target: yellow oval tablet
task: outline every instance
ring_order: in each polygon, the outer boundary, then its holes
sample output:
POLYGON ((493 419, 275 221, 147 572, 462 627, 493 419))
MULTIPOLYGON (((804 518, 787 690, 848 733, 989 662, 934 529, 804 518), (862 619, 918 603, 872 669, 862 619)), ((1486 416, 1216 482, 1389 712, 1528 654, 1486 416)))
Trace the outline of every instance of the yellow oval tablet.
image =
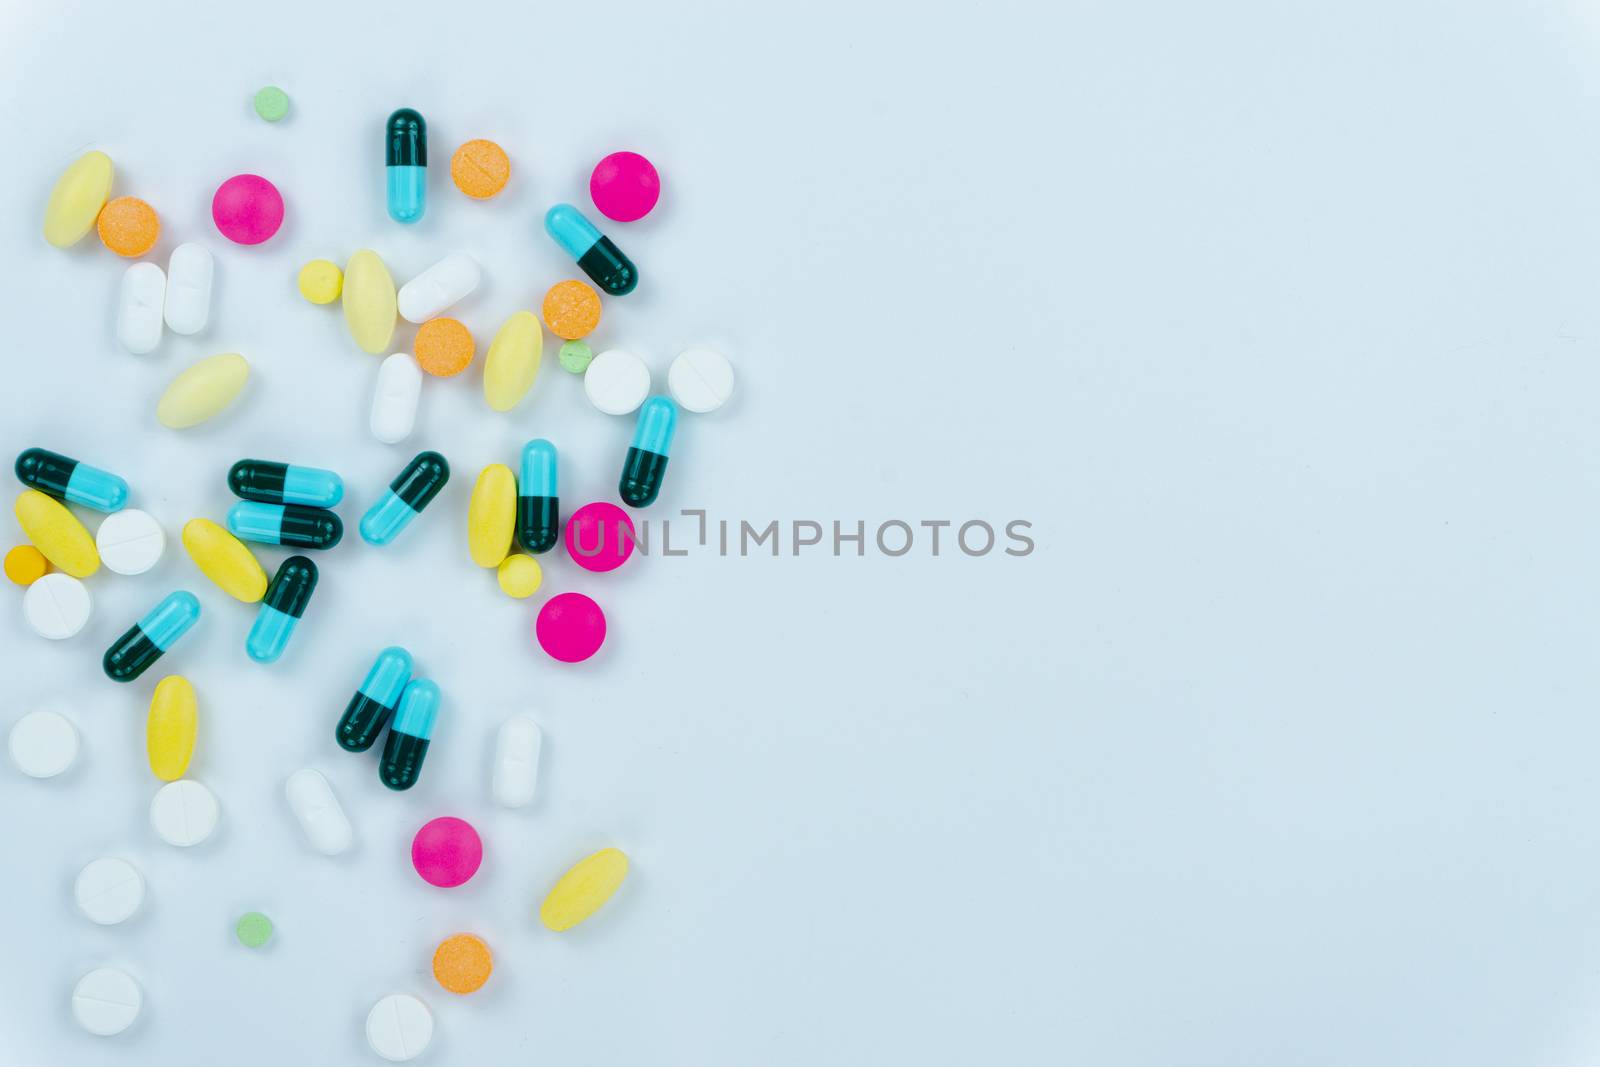
POLYGON ((55 247, 66 248, 77 242, 94 228, 97 217, 109 198, 113 177, 113 164, 107 154, 92 150, 74 161, 58 179, 53 188, 46 207, 43 230, 46 240, 55 247))
POLYGON ((206 576, 231 596, 246 603, 256 603, 264 597, 268 580, 262 565, 245 545, 225 528, 209 520, 197 518, 186 524, 182 532, 182 541, 190 557, 206 576))
POLYGON ((193 687, 183 676, 172 675, 163 679, 154 690, 147 719, 147 751, 151 770, 159 779, 170 782, 182 778, 191 759, 197 732, 197 701, 193 687))
POLYGON ((188 428, 208 420, 227 408, 243 389, 249 375, 249 365, 241 354, 227 353, 206 358, 192 365, 172 381, 160 398, 157 408, 157 419, 164 426, 175 429, 188 428))
POLYGON ((359 347, 371 354, 388 353, 397 318, 397 293, 392 277, 380 257, 373 251, 363 249, 351 256, 345 268, 342 291, 342 307, 349 331, 359 347))
POLYGON ((487 354, 484 373, 484 392, 489 405, 494 411, 508 411, 518 403, 533 385, 539 369, 543 342, 542 329, 537 317, 531 311, 519 311, 511 316, 495 335, 487 354))
POLYGON ((540 921, 551 931, 565 931, 589 918, 614 894, 625 878, 628 868, 627 856, 615 848, 607 848, 595 853, 576 864, 561 878, 546 898, 540 909, 540 921))
POLYGON ((100 560, 94 538, 77 518, 60 502, 37 490, 29 489, 20 494, 15 503, 14 509, 17 519, 28 539, 51 564, 61 571, 75 578, 86 578, 99 570, 100 560))
POLYGON ((497 569, 509 554, 514 530, 517 502, 517 488, 514 475, 507 465, 493 463, 482 470, 470 498, 468 520, 469 548, 472 560, 481 567, 497 569))

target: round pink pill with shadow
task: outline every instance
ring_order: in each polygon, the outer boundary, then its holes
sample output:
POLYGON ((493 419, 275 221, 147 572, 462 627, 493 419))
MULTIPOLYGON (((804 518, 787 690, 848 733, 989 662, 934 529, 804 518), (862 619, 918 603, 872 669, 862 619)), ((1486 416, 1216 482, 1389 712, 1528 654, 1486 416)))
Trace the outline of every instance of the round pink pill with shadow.
POLYGON ((634 152, 622 151, 605 156, 593 170, 590 183, 591 198, 599 211, 609 219, 626 222, 640 220, 653 209, 660 195, 660 180, 657 170, 647 158, 634 152))
POLYGON ((536 638, 544 651, 558 661, 573 663, 588 659, 602 646, 606 633, 606 619, 597 603, 582 593, 570 592, 554 596, 542 606, 536 621, 536 638))
POLYGON ((219 186, 213 198, 212 213, 214 222, 223 236, 238 244, 253 245, 263 243, 278 232, 284 218, 284 202, 277 188, 265 178, 251 174, 241 174, 228 179, 219 186))
POLYGON ((621 566, 633 552, 635 530, 630 518, 620 506, 600 501, 582 506, 569 517, 565 531, 565 543, 568 554, 578 565, 592 572, 607 572, 621 566))
POLYGON ((411 853, 413 865, 423 880, 437 887, 456 887, 470 880, 479 868, 482 858, 482 842, 476 830, 464 820, 452 817, 441 817, 432 820, 421 827, 413 839, 411 853))

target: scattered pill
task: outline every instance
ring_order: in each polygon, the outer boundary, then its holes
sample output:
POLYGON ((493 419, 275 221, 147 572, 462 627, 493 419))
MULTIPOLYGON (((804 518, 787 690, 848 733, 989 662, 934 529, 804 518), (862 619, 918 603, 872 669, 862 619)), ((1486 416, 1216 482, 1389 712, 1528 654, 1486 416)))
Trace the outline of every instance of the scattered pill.
POLYGON ((113 1036, 124 1031, 136 1021, 142 1008, 142 992, 137 982, 125 972, 114 968, 102 967, 85 974, 74 987, 71 1004, 74 1018, 85 1031, 97 1036, 113 1036))
POLYGON ((93 539, 78 519, 59 501, 36 489, 27 489, 17 497, 14 507, 14 513, 26 537, 56 569, 76 578, 86 578, 99 569, 100 561, 93 539))
POLYGON ((58 499, 103 512, 115 512, 124 507, 129 494, 128 484, 118 476, 63 455, 38 448, 30 448, 19 454, 14 466, 17 477, 25 485, 58 499))
POLYGON ((283 198, 274 184, 266 178, 253 174, 240 174, 225 180, 215 192, 212 203, 213 221, 222 235, 234 243, 249 246, 263 243, 276 234, 281 226, 285 211, 283 198))
POLYGON ((198 703, 192 684, 181 675, 170 675, 160 681, 153 692, 146 723, 147 754, 152 773, 161 781, 172 782, 181 779, 187 770, 194 750, 198 724, 198 703))
POLYGON ((560 538, 560 526, 558 490, 558 454, 555 446, 546 439, 534 439, 525 444, 521 453, 521 465, 517 507, 517 539, 529 553, 539 554, 549 551, 560 538))
POLYGON ((434 886, 448 888, 462 885, 473 877, 481 865, 483 851, 481 839, 473 826, 464 820, 447 816, 433 819, 422 826, 414 837, 411 850, 413 866, 424 880, 434 886))
POLYGON ((467 254, 458 252, 449 255, 434 264, 400 288, 397 295, 397 306, 400 316, 410 322, 420 324, 437 317, 474 291, 481 281, 482 271, 477 261, 467 254))
POLYGON ((311 846, 319 853, 329 856, 339 855, 349 850, 353 843, 353 828, 329 782, 318 770, 303 768, 290 775, 285 784, 285 795, 290 808, 311 846))
POLYGON ((268 581, 265 570, 249 548, 223 527, 207 519, 195 518, 184 526, 181 536, 186 551, 203 574, 229 595, 245 603, 258 603, 265 593, 268 581))
POLYGON ((492 777, 492 794, 496 802, 506 808, 521 808, 531 803, 535 795, 542 744, 542 731, 532 717, 525 714, 516 714, 507 718, 498 731, 492 777))
POLYGON ((594 357, 584 373, 585 394, 595 408, 606 414, 623 415, 636 411, 649 395, 651 373, 642 358, 631 352, 620 349, 610 349, 594 357))
POLYGON ((130 682, 137 678, 168 650, 198 621, 201 611, 199 600, 187 591, 180 590, 169 594, 128 631, 109 647, 103 658, 103 670, 113 681, 130 682))
POLYGON ((588 344, 580 340, 573 340, 563 343, 559 351, 559 362, 563 369, 574 374, 584 374, 594 357, 592 349, 588 344))
POLYGON ((112 857, 103 857, 92 861, 79 872, 74 884, 74 898, 79 911, 87 918, 98 925, 114 925, 125 921, 137 913, 143 901, 145 890, 144 881, 138 870, 125 860, 112 857))
POLYGON ((497 580, 500 587, 505 594, 515 599, 525 599, 533 595, 542 583, 542 569, 537 561, 530 556, 520 553, 513 553, 503 560, 497 570, 497 580))
POLYGON ((214 260, 211 253, 202 245, 191 242, 176 246, 169 259, 163 314, 167 327, 181 335, 192 335, 202 331, 208 322, 214 271, 214 260))
POLYGON ((479 937, 468 934, 457 934, 439 943, 433 958, 433 973, 440 986, 448 991, 459 994, 469 994, 482 987, 492 974, 492 955, 486 943, 479 937))
POLYGON ((347 326, 353 338, 361 349, 372 354, 381 354, 388 350, 395 327, 397 312, 397 295, 393 280, 387 268, 377 253, 363 248, 352 255, 346 264, 342 284, 342 307, 347 326))
POLYGON ((637 286, 638 272, 633 263, 574 206, 563 203, 554 206, 545 215, 544 226, 549 236, 570 255, 591 279, 606 293, 617 296, 631 292, 637 286))
POLYGON ((277 122, 285 117, 289 108, 289 96, 278 86, 267 86, 257 91, 253 99, 253 107, 258 116, 267 122, 277 122))
POLYGON ((242 499, 275 504, 294 504, 317 508, 332 508, 342 501, 344 493, 343 481, 335 471, 254 459, 245 459, 237 462, 229 469, 228 482, 230 490, 242 499))
POLYGON ((469 365, 475 353, 475 341, 466 326, 454 318, 442 317, 429 320, 420 326, 414 339, 414 353, 419 367, 428 374, 439 377, 449 377, 460 373, 469 365))
POLYGON ((245 387, 249 374, 249 365, 243 356, 236 353, 225 353, 206 358, 192 365, 173 380, 159 400, 157 408, 157 419, 164 426, 174 429, 185 429, 209 420, 227 408, 245 387))
POLYGON ((8 752, 13 763, 24 775, 40 779, 58 776, 68 770, 75 763, 79 749, 78 730, 64 714, 47 708, 41 708, 25 714, 14 723, 8 734, 8 752))
POLYGON ((420 396, 423 374, 414 357, 410 353, 396 352, 385 358, 379 369, 369 421, 370 429, 374 437, 382 443, 393 444, 405 439, 414 427, 420 396))
POLYGON ((624 503, 635 508, 645 508, 657 498, 663 481, 676 423, 677 409, 671 400, 657 395, 641 406, 634 436, 626 457, 619 485, 619 492, 624 503))
POLYGON ((550 930, 558 932, 567 930, 589 918, 607 902, 621 885, 628 871, 627 856, 615 848, 606 848, 582 860, 565 873, 546 898, 540 909, 540 921, 550 930))
POLYGON ((190 847, 202 843, 212 835, 218 821, 219 809, 215 796, 204 785, 189 779, 182 779, 168 784, 157 791, 150 808, 150 821, 157 834, 164 842, 179 847, 190 847))
POLYGON ((297 287, 303 298, 313 304, 326 305, 340 298, 343 286, 343 271, 335 264, 323 258, 307 262, 301 269, 297 277, 297 287))
MULTIPOLYGON (((314 562, 305 556, 295 555, 285 560, 272 579, 246 641, 247 654, 258 663, 271 663, 280 658, 309 602, 318 582, 318 570, 314 562)), ((252 505, 269 508, 274 505, 252 505)))
POLYGON ((499 193, 508 182, 511 168, 509 158, 501 146, 491 140, 475 139, 462 144, 451 157, 451 178, 459 190, 473 199, 487 199, 499 193))
POLYGON ((13 546, 4 556, 4 570, 7 577, 15 584, 25 587, 29 586, 45 575, 48 569, 48 562, 39 550, 30 544, 13 546))
POLYGON ((245 500, 234 505, 227 514, 226 523, 231 533, 245 541, 290 547, 323 550, 334 548, 342 539, 343 525, 337 514, 324 508, 291 504, 287 505, 245 500))
POLYGON ((621 151, 606 156, 594 168, 590 181, 591 197, 597 209, 606 217, 616 221, 631 222, 645 217, 656 205, 660 192, 660 180, 656 167, 645 157, 635 152, 621 151))
POLYGON ((731 364, 720 352, 705 346, 693 346, 680 353, 668 367, 668 389, 675 401, 686 410, 698 413, 711 412, 721 407, 731 396, 734 386, 734 373, 731 364))
POLYGON ((433 1021, 430 1011, 422 1001, 408 994, 391 994, 380 999, 370 1011, 366 1021, 366 1035, 369 1046, 380 1057, 391 1062, 408 1061, 422 1054, 430 1044, 433 1032, 433 1021))
POLYGON ((576 510, 566 524, 565 543, 568 556, 580 566, 592 572, 608 572, 621 566, 633 552, 635 545, 635 527, 625 510, 609 502, 597 501, 585 505, 576 510))
POLYGON ((386 156, 387 207, 390 217, 396 222, 410 224, 419 221, 425 213, 427 148, 426 124, 420 113, 411 108, 402 108, 392 113, 387 122, 386 156))
POLYGON ((444 457, 436 452, 424 451, 415 456, 391 483, 388 492, 365 513, 359 525, 359 533, 367 543, 379 546, 389 544, 433 499, 448 481, 450 469, 444 457))
POLYGON ((543 350, 543 335, 537 317, 528 311, 519 311, 509 317, 496 334, 487 353, 484 372, 485 397, 491 409, 502 412, 511 410, 527 393, 536 379, 543 350))
POLYGON ((544 603, 538 613, 535 630, 538 642, 545 652, 558 661, 570 663, 580 662, 592 656, 603 644, 606 633, 606 620, 598 604, 586 595, 574 591, 557 595, 544 603))
POLYGON ((428 679, 411 679, 403 692, 388 735, 380 763, 380 780, 390 789, 401 791, 411 788, 416 782, 428 748, 441 701, 440 689, 428 679))
POLYGON ((143 255, 155 245, 160 233, 160 222, 158 214, 148 203, 135 197, 123 196, 107 202, 99 213, 96 223, 98 234, 106 247, 120 256, 131 258, 143 255))
POLYGON ((131 264, 124 273, 120 288, 117 318, 117 335, 119 343, 132 354, 145 354, 154 350, 161 340, 163 327, 162 311, 167 282, 166 276, 158 265, 147 261, 131 264))
POLYGON ((137 575, 149 571, 160 559, 164 552, 166 541, 164 531, 154 518, 142 510, 125 508, 109 516, 102 521, 96 533, 96 545, 103 564, 114 573, 125 575, 137 575))
POLYGON ((87 587, 77 579, 64 573, 51 573, 40 577, 28 586, 23 599, 24 618, 33 631, 46 639, 61 640, 70 638, 82 631, 92 612, 92 600, 87 587))
POLYGON ((271 938, 274 928, 270 918, 259 912, 247 912, 237 921, 235 929, 236 938, 247 948, 256 949, 262 948, 271 938))
POLYGON ((391 646, 381 651, 346 709, 337 726, 336 737, 341 747, 352 752, 364 751, 371 747, 398 705, 402 694, 411 677, 413 662, 411 655, 403 647, 391 646))
POLYGON ((470 558, 480 567, 497 568, 510 551, 515 530, 518 498, 515 476, 505 464, 491 464, 481 471, 470 498, 467 522, 470 558))
POLYGON ((113 179, 113 163, 104 152, 91 151, 75 160, 60 176, 53 187, 46 207, 43 228, 45 238, 53 246, 67 248, 80 240, 95 226, 97 218, 107 202, 113 179))
POLYGON ((574 340, 590 335, 598 325, 601 317, 601 304, 599 296, 592 287, 580 281, 568 280, 557 283, 548 290, 542 305, 543 322, 555 335, 566 340, 574 340))

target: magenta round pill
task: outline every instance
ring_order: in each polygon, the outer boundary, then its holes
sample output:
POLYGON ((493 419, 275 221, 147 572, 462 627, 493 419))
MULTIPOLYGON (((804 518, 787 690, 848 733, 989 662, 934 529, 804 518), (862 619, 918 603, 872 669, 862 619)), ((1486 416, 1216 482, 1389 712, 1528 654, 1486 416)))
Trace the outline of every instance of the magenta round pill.
POLYGON ((568 554, 579 566, 594 572, 607 572, 621 566, 630 556, 634 548, 634 527, 626 511, 616 505, 602 501, 584 505, 570 516, 565 531, 565 543, 568 554))
POLYGON ((276 187, 265 178, 251 174, 241 174, 228 179, 219 186, 213 198, 212 209, 213 220, 223 236, 236 243, 246 245, 261 244, 278 232, 284 218, 284 202, 276 187))
POLYGON ((586 660, 602 646, 606 632, 606 619, 598 604, 582 593, 570 592, 554 596, 541 607, 536 622, 536 637, 541 647, 554 659, 570 663, 586 660))
POLYGON ((438 887, 456 887, 471 879, 480 866, 482 858, 482 842, 476 830, 464 820, 452 817, 440 817, 430 821, 420 828, 413 840, 411 851, 413 865, 425 882, 438 887))
POLYGON ((656 169, 646 157, 633 152, 614 152, 603 158, 593 170, 590 183, 591 198, 600 212, 608 218, 618 221, 635 221, 647 215, 656 205, 660 192, 660 179, 656 169))

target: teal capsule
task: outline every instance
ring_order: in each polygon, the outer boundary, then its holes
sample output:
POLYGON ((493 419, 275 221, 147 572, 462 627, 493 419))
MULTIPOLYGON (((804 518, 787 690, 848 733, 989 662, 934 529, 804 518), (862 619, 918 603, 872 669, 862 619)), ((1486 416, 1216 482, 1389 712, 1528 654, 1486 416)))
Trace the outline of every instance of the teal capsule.
POLYGON ((201 613, 200 601, 191 593, 180 590, 170 594, 113 644, 103 656, 103 668, 108 677, 117 682, 128 682, 137 678, 195 624, 201 613))
POLYGON ((310 507, 331 508, 340 503, 344 494, 344 485, 339 475, 329 470, 245 458, 235 463, 229 472, 228 480, 231 491, 243 499, 273 504, 296 504, 310 507))
POLYGON ((646 507, 657 498, 663 481, 677 416, 677 407, 669 398, 658 396, 647 400, 640 410, 632 445, 627 454, 618 490, 624 503, 635 508, 646 507))
POLYGON ((440 690, 434 682, 426 679, 413 679, 406 686, 387 739, 380 764, 380 778, 386 786, 396 791, 408 789, 416 783, 429 744, 441 701, 440 690))
POLYGON ((116 512, 124 507, 129 495, 129 486, 118 476, 62 455, 39 448, 30 448, 20 454, 15 463, 15 473, 23 484, 56 498, 107 513, 116 512))
POLYGON ((638 270, 632 262, 609 238, 605 236, 574 206, 561 202, 548 210, 544 222, 547 234, 570 255, 592 280, 605 292, 618 296, 632 292, 638 281, 638 270))
POLYGON ((317 585, 318 573, 316 565, 308 557, 296 555, 289 558, 281 565, 269 585, 255 621, 247 637, 246 648, 248 655, 258 663, 275 662, 282 654, 317 585))
POLYGON ((442 455, 430 450, 417 455, 391 484, 387 493, 365 513, 359 525, 359 531, 363 539, 372 545, 381 546, 390 543, 440 491, 449 478, 449 465, 442 455))
POLYGON ((253 542, 323 550, 335 547, 343 537, 343 523, 336 514, 326 509, 296 505, 280 505, 247 500, 234 505, 226 515, 226 526, 236 537, 253 542))
POLYGON ((346 709, 336 728, 336 739, 341 747, 352 752, 364 751, 371 747, 398 705, 402 694, 411 677, 414 662, 408 651, 397 645, 382 650, 346 709))
POLYGON ((387 122, 386 133, 387 206, 390 217, 397 222, 409 224, 419 221, 425 212, 427 151, 426 125, 422 116, 415 109, 403 108, 392 113, 387 122))
POLYGON ((548 551, 558 542, 560 533, 557 469, 557 449, 546 439, 535 439, 526 443, 521 454, 521 468, 518 489, 517 533, 519 541, 526 550, 536 554, 548 551))

